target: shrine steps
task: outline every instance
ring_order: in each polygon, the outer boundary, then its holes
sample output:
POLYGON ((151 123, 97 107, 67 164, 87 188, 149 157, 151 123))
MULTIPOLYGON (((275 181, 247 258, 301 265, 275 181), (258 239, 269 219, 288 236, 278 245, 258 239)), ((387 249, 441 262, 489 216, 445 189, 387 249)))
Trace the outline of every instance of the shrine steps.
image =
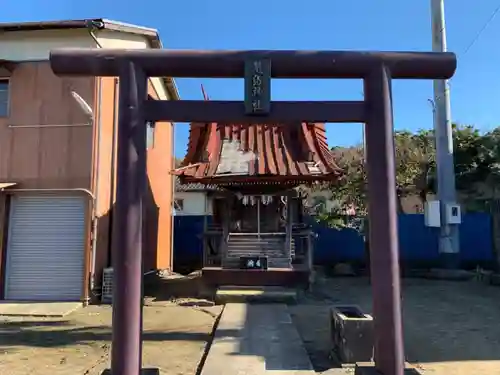
POLYGON ((292 288, 307 288, 309 280, 309 273, 307 269, 282 268, 271 268, 267 270, 259 270, 229 269, 218 267, 207 267, 202 269, 202 277, 205 284, 215 287, 226 286, 258 287, 273 286, 278 286, 292 288))
POLYGON ((290 288, 271 286, 250 287, 248 286, 221 286, 216 291, 215 301, 217 304, 234 303, 295 303, 297 299, 297 290, 290 288))
POLYGON ((239 268, 240 264, 240 258, 244 256, 263 256, 267 257, 269 268, 291 268, 294 245, 291 252, 285 251, 285 238, 281 236, 263 236, 259 237, 252 234, 247 235, 242 234, 238 235, 230 235, 227 245, 227 256, 222 259, 222 267, 229 269, 239 268))

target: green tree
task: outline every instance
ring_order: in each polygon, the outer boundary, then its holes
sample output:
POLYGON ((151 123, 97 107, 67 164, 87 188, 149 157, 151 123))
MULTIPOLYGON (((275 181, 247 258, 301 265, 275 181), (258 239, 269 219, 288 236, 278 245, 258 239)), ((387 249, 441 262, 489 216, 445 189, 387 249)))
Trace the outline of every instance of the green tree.
MULTIPOLYGON (((488 133, 482 133, 472 125, 453 125, 455 173, 457 189, 467 206, 471 207, 478 200, 485 200, 498 198, 500 191, 500 153, 500 127, 488 133)), ((437 187, 436 180, 436 158, 434 134, 433 130, 422 130, 415 133, 407 131, 396 131, 394 135, 396 180, 396 188, 399 206, 402 211, 402 200, 408 196, 419 196, 423 204, 429 192, 436 193, 437 187)), ((349 208, 355 208, 357 215, 365 215, 367 211, 367 175, 365 165, 364 149, 361 145, 351 147, 337 147, 331 148, 338 165, 344 170, 343 176, 333 184, 320 186, 317 188, 329 190, 331 199, 337 202, 338 212, 323 214, 323 219, 332 222, 339 223, 336 217, 344 215, 349 208)))
POLYGON ((396 175, 396 188, 400 212, 402 212, 402 199, 410 195, 419 196, 422 201, 426 200, 427 193, 429 189, 428 182, 428 176, 434 168, 435 164, 435 149, 432 131, 423 130, 416 133, 412 133, 407 131, 396 131, 394 136, 396 175))
POLYGON ((494 199, 497 197, 498 186, 500 182, 500 147, 498 142, 500 141, 500 128, 497 128, 492 131, 483 134, 473 126, 461 126, 457 125, 453 127, 454 143, 454 155, 456 182, 457 190, 460 192, 465 204, 473 210, 477 201, 482 201, 494 199))
MULTIPOLYGON (((402 210, 401 200, 409 195, 419 195, 424 201, 428 190, 427 176, 431 173, 435 163, 435 154, 432 133, 428 131, 421 131, 415 134, 405 131, 397 131, 394 135, 396 179, 396 187, 399 205, 399 209, 402 210)), ((349 207, 354 207, 358 215, 365 215, 367 211, 367 177, 364 150, 362 146, 356 146, 347 148, 336 147, 332 149, 337 164, 344 170, 344 174, 339 181, 327 187, 332 191, 333 199, 339 203, 339 210, 345 212, 349 207)))
POLYGON ((367 199, 366 170, 365 165, 364 150, 362 146, 356 146, 358 147, 342 148, 337 147, 333 149, 335 159, 338 165, 344 172, 338 181, 328 187, 332 194, 331 199, 337 203, 339 214, 345 214, 351 208, 355 208, 358 215, 365 215, 367 211, 366 203, 367 199))

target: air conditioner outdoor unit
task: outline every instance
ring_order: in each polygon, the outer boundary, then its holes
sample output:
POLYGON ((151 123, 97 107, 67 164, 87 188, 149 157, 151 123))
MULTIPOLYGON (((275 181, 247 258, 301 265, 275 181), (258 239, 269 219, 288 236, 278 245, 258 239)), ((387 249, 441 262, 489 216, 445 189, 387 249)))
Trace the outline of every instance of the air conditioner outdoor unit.
POLYGON ((113 268, 105 268, 103 272, 102 290, 101 301, 103 303, 112 303, 113 289, 113 268))

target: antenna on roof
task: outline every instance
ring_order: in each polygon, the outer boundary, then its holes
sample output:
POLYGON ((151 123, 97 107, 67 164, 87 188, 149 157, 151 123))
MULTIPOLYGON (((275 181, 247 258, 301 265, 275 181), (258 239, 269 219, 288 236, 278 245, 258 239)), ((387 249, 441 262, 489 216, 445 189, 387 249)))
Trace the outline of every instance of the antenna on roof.
POLYGON ((205 91, 203 84, 201 84, 201 90, 205 101, 208 101, 209 99, 209 98, 205 91))

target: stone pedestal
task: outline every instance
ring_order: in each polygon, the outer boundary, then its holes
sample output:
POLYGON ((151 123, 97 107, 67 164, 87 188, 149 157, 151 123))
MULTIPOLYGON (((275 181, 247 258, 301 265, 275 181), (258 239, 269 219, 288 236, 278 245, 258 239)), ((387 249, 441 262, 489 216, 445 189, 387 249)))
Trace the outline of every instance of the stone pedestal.
POLYGON ((336 306, 331 309, 331 314, 330 318, 331 324, 331 328, 332 350, 335 356, 343 363, 369 362, 372 359, 374 342, 373 319, 370 315, 364 314, 358 306, 336 306))
POLYGON ((470 280, 474 278, 474 273, 469 271, 458 269, 432 269, 427 273, 426 278, 431 279, 443 280, 458 281, 466 281, 470 280))
MULTIPOLYGON (((145 368, 141 369, 140 375, 160 375, 160 372, 158 368, 145 368)), ((112 369, 105 369, 102 373, 101 375, 112 375, 111 370, 112 369)))
MULTIPOLYGON (((373 363, 358 363, 360 364, 356 364, 355 369, 354 375, 384 375, 375 369, 375 367, 373 363)), ((421 374, 418 370, 407 364, 405 369, 404 371, 404 375, 421 375, 421 374)))

